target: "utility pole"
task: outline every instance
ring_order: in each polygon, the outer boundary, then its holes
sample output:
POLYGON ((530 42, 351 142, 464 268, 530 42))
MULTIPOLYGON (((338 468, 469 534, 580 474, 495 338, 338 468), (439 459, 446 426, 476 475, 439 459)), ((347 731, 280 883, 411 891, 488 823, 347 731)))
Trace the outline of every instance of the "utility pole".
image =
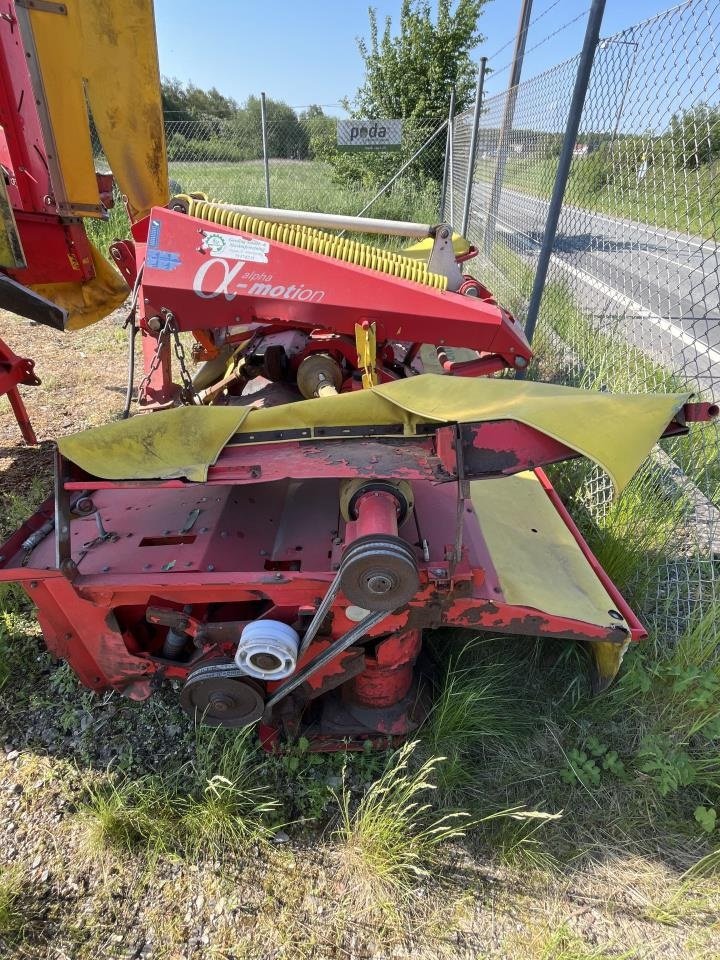
MULTIPOLYGON (((606 0, 592 0, 588 18, 583 46, 579 59, 575 83, 551 198, 549 203, 544 233, 535 273, 532 291, 528 305, 525 333, 528 341, 532 342, 549 265, 578 133, 599 36, 606 0)), ((520 379, 524 371, 519 371, 520 379)))
POLYGON ((487 66, 487 57, 482 57, 479 66, 472 126, 467 171, 463 215, 460 233, 465 237, 468 227, 473 183, 475 167, 478 129, 483 97, 484 82, 487 66))
POLYGON ((507 146, 506 141, 513 124, 518 85, 520 80, 532 7, 532 0, 522 0, 522 3, 503 117, 499 135, 495 170, 488 209, 484 245, 485 254, 489 257, 494 245, 497 219, 507 154, 507 146))

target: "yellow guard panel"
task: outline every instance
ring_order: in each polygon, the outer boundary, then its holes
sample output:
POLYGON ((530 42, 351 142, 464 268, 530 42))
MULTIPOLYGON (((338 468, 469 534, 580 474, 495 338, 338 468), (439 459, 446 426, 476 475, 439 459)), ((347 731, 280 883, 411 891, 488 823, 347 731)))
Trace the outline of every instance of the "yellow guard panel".
POLYGON ((645 395, 613 395, 545 384, 505 379, 459 378, 428 374, 360 391, 250 411, 243 407, 187 407, 115 423, 59 439, 58 444, 62 454, 96 477, 111 479, 156 479, 185 476, 201 483, 232 434, 304 428, 312 431, 314 427, 404 424, 406 435, 413 435, 417 424, 432 422, 465 422, 514 419, 538 429, 598 463, 611 476, 618 492, 625 487, 671 419, 687 400, 689 394, 645 395))
POLYGON ((100 216, 99 199, 91 145, 86 96, 105 155, 122 192, 127 196, 133 220, 147 213, 153 205, 164 205, 168 199, 167 167, 152 0, 64 0, 67 14, 51 12, 40 7, 30 10, 30 20, 46 99, 68 202, 87 206, 86 215, 100 216))
POLYGON ((471 482, 471 500, 507 603, 528 607, 546 613, 604 626, 611 622, 607 611, 615 605, 595 573, 534 473, 525 472, 509 477, 471 482))

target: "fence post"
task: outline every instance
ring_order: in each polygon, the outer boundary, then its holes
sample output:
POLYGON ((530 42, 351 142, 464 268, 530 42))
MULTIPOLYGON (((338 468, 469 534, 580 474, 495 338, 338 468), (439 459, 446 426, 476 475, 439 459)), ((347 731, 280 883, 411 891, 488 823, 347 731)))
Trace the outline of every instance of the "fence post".
POLYGON ((581 52, 563 141, 551 197, 548 208, 545 228, 536 268, 533 285, 528 305, 525 333, 528 341, 532 342, 560 215, 588 87, 605 6, 605 0, 592 0, 587 23, 583 47, 581 52))
POLYGON ((266 93, 262 91, 260 97, 261 115, 262 137, 265 189, 266 207, 271 207, 270 196, 269 162, 268 153, 267 130, 266 99, 266 93))
POLYGON ((527 36, 532 8, 532 0, 523 0, 514 50, 511 71, 505 104, 505 108, 498 138, 497 156, 485 230, 484 245, 485 254, 489 257, 495 240, 495 224, 498 214, 507 153, 505 142, 507 135, 513 124, 518 85, 520 80, 527 36))
POLYGON ((445 205, 448 185, 448 181, 452 179, 452 131, 455 106, 455 88, 453 85, 451 92, 448 116, 446 145, 442 186, 441 192, 439 216, 441 220, 445 220, 445 205))
POLYGON ((483 95, 484 81, 487 61, 487 57, 481 57, 477 83, 468 161, 462 222, 460 232, 462 236, 466 235, 469 219, 472 190, 475 166, 477 136, 483 95))

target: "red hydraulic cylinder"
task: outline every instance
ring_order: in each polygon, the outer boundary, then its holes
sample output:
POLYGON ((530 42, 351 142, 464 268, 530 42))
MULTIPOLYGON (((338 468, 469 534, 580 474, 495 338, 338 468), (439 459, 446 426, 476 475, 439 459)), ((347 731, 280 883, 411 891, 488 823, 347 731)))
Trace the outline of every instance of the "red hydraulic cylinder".
POLYGON ((398 530, 397 522, 398 502, 394 494, 384 491, 368 491, 360 496, 356 501, 355 508, 357 517, 352 532, 352 540, 365 536, 381 534, 386 535, 397 536, 398 530))
POLYGON ((374 656, 366 655, 364 671, 353 678, 344 685, 343 694, 346 700, 370 708, 381 708, 393 706, 403 699, 411 689, 414 677, 414 665, 421 648, 421 630, 413 630, 400 634, 391 636, 377 645, 374 656))

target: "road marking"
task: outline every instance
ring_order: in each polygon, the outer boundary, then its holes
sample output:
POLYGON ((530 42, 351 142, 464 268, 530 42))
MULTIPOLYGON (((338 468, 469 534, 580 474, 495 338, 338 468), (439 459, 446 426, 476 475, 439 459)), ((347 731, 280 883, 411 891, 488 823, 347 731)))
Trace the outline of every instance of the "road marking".
MULTIPOLYGON (((651 231, 655 231, 655 235, 664 235, 678 242, 702 249, 706 246, 710 246, 717 252, 718 246, 712 239, 697 240, 687 234, 659 227, 620 217, 613 217, 585 208, 567 205, 563 205, 565 210, 579 211, 584 214, 588 214, 616 225, 629 226, 637 229, 641 232, 651 235, 651 231)), ((549 206, 549 202, 543 198, 504 187, 503 193, 522 198, 534 203, 549 206)), ((475 187, 480 186, 486 195, 490 195, 490 185, 476 180, 475 187)))
POLYGON ((669 320, 659 317, 640 304, 601 281, 592 275, 570 264, 562 258, 552 254, 550 260, 574 275, 584 283, 620 303, 644 319, 648 320, 695 350, 697 354, 705 356, 713 363, 720 363, 720 353, 709 346, 695 339, 680 327, 669 320))

